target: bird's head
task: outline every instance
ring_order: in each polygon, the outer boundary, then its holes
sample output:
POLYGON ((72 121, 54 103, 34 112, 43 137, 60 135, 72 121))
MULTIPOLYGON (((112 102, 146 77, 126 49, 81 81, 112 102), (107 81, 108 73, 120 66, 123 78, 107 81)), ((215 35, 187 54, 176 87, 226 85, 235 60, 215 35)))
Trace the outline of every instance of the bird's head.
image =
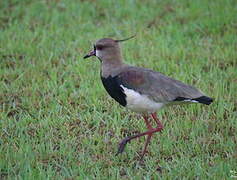
POLYGON ((97 41, 94 45, 93 50, 91 50, 85 57, 84 55, 84 59, 89 57, 94 56, 98 57, 99 60, 103 62, 104 61, 108 61, 121 60, 121 54, 120 49, 119 42, 125 41, 134 37, 134 36, 121 40, 116 40, 109 38, 104 38, 97 41))

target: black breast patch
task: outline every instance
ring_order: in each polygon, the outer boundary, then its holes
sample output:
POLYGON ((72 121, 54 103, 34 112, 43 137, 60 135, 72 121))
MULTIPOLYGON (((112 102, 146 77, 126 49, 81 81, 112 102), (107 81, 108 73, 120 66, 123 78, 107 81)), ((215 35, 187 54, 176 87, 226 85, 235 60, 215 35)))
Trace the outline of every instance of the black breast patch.
POLYGON ((124 91, 120 85, 122 84, 118 77, 118 76, 113 77, 111 76, 106 77, 108 78, 101 77, 102 82, 106 90, 112 98, 116 100, 120 105, 125 106, 126 106, 127 102, 126 101, 126 93, 125 95, 124 91))

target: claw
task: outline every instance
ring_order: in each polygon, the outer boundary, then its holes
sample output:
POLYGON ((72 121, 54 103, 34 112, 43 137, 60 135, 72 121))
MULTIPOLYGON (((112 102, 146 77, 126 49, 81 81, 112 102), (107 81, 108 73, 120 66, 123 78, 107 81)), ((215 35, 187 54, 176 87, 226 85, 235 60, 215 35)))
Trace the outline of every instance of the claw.
POLYGON ((127 138, 126 138, 122 140, 119 145, 118 152, 117 151, 116 156, 124 151, 126 144, 131 140, 127 138))

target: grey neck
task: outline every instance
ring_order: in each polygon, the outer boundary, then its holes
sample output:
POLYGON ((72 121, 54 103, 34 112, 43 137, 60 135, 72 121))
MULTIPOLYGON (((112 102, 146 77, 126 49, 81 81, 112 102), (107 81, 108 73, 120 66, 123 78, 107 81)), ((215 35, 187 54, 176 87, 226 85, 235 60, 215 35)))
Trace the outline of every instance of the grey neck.
POLYGON ((101 68, 101 76, 105 78, 106 78, 111 75, 112 77, 118 74, 124 66, 127 66, 120 60, 118 61, 102 61, 101 68))

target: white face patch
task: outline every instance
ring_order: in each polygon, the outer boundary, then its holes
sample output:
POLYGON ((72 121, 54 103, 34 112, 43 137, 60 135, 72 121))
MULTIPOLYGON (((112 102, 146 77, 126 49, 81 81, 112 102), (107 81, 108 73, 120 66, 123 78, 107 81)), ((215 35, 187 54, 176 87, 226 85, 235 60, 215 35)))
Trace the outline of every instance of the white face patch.
POLYGON ((100 50, 96 50, 96 56, 99 57, 101 56, 101 51, 100 50))
POLYGON ((123 87, 124 92, 126 95, 127 107, 132 110, 136 112, 145 113, 153 113, 157 111, 159 109, 165 104, 163 103, 158 103, 152 100, 145 95, 143 95, 131 89, 129 89, 121 85, 122 89, 123 87))

